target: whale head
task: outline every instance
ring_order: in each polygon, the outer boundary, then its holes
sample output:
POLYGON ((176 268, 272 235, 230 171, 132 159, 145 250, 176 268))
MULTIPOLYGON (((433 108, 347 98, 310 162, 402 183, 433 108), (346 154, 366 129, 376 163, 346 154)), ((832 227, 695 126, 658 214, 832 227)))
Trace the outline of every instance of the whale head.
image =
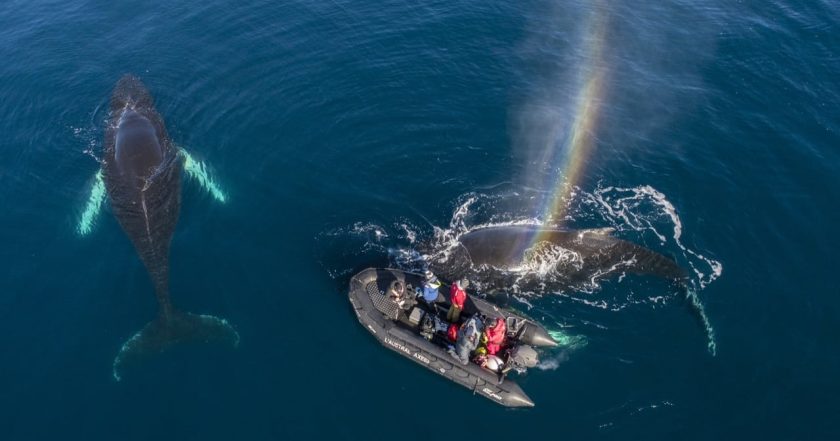
POLYGON ((117 167, 121 173, 143 179, 150 177, 162 162, 164 157, 164 153, 162 144, 154 125, 145 115, 131 108, 126 108, 118 120, 116 131, 115 146, 115 158, 117 167))

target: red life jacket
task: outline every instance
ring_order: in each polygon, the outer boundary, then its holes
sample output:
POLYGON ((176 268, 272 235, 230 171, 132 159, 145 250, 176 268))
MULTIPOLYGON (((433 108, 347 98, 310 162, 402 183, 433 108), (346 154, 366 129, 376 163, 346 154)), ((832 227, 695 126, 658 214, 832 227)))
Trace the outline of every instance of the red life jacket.
POLYGON ((458 288, 458 284, 452 284, 450 292, 450 298, 452 305, 453 305, 461 309, 463 309, 465 301, 467 296, 465 290, 458 288))
POLYGON ((457 341, 458 327, 455 323, 449 325, 449 327, 447 331, 447 336, 449 340, 453 343, 457 341))
POLYGON ((489 355, 493 355, 497 354, 504 342, 506 330, 506 327, 504 319, 500 318, 493 327, 488 327, 485 331, 488 340, 487 343, 487 350, 489 355))

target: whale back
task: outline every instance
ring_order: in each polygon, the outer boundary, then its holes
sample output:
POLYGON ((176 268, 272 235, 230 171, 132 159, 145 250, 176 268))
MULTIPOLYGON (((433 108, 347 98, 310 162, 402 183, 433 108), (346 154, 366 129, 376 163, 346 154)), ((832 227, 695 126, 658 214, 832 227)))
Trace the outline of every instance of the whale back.
POLYGON ((115 162, 121 173, 135 176, 138 180, 138 184, 144 185, 146 180, 153 176, 156 169, 162 165, 164 152, 162 144, 155 127, 149 118, 132 109, 127 109, 122 112, 116 132, 114 150, 115 162))
POLYGON ((103 171, 103 178, 113 213, 124 231, 133 244, 154 282, 162 314, 167 315, 171 309, 168 290, 170 245, 180 211, 180 178, 183 165, 176 148, 170 141, 162 118, 156 110, 149 92, 136 76, 126 75, 119 80, 113 91, 111 99, 110 120, 105 133, 103 171))
POLYGON ((609 269, 619 264, 622 270, 638 274, 650 274, 673 280, 683 280, 687 273, 672 259, 639 245, 613 237, 610 229, 566 230, 542 228, 534 226, 504 226, 482 228, 467 233, 459 237, 459 241, 465 250, 473 266, 488 266, 498 270, 514 270, 527 266, 529 258, 534 255, 533 250, 542 244, 548 243, 569 251, 579 257, 581 261, 577 271, 588 273, 609 269))
POLYGON ((459 241, 466 249, 473 264, 480 265, 489 265, 501 269, 520 265, 525 257, 525 252, 539 231, 538 229, 526 227, 512 227, 491 227, 474 230, 459 237, 459 241))

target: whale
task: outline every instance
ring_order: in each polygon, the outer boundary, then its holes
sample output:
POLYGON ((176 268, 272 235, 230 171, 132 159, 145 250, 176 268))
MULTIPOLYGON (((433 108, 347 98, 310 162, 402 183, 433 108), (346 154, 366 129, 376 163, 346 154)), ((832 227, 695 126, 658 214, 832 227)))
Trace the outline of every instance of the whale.
POLYGON ((472 277, 485 292, 509 288, 514 282, 522 289, 534 288, 538 285, 554 289, 573 288, 589 281, 628 273, 640 275, 652 275, 670 281, 681 283, 687 279, 687 273, 671 258, 634 243, 614 237, 612 228, 573 230, 549 228, 533 225, 509 225, 478 228, 459 235, 455 247, 431 259, 430 266, 433 271, 448 278, 472 277))
POLYGON ((455 280, 465 277, 489 298, 500 303, 505 302, 513 287, 521 291, 575 290, 588 288, 597 280, 626 275, 651 276, 664 280, 685 299, 689 309, 705 332, 709 354, 716 355, 715 332, 696 291, 691 285, 688 274, 674 259, 632 242, 613 237, 613 228, 568 230, 529 225, 507 225, 476 228, 458 236, 454 245, 442 251, 427 253, 429 269, 447 280, 455 280))
POLYGON ((132 244, 152 281, 158 306, 158 315, 123 344, 113 363, 113 376, 119 381, 125 367, 150 355, 161 353, 176 344, 194 342, 216 342, 233 346, 238 345, 239 335, 226 320, 217 317, 179 311, 172 304, 169 288, 171 243, 180 212, 181 198, 181 180, 185 159, 170 139, 162 118, 156 109, 150 93, 141 81, 133 75, 124 75, 116 84, 110 99, 109 115, 105 133, 101 178, 113 215, 132 244))

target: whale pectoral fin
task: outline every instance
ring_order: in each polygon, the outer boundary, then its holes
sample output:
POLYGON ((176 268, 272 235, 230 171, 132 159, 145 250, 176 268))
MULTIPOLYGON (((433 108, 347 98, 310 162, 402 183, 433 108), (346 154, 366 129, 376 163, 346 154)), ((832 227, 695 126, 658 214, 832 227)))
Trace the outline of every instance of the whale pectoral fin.
POLYGON ((90 233, 100 212, 105 199, 106 191, 104 182, 102 168, 95 175, 89 196, 83 212, 80 216, 77 231, 80 235, 84 236, 90 233))
POLYGON ((707 341, 707 349, 712 356, 716 356, 717 346, 716 347, 715 333, 704 307, 696 291, 685 283, 680 287, 683 292, 685 299, 688 303, 691 310, 700 324, 704 329, 707 341))
POLYGON ((209 171, 209 167, 202 162, 197 160, 188 153, 186 149, 179 147, 180 152, 184 158, 184 169, 188 176, 198 181, 202 188, 207 191, 218 201, 222 203, 226 202, 227 198, 226 194, 222 191, 217 183, 213 179, 209 171))
POLYGON ((210 315, 202 315, 187 313, 174 313, 167 317, 161 316, 149 323, 126 342, 113 362, 113 374, 116 381, 121 381, 121 374, 125 367, 149 356, 161 353, 173 346, 183 343, 218 343, 236 347, 239 342, 239 335, 227 321, 210 315))

